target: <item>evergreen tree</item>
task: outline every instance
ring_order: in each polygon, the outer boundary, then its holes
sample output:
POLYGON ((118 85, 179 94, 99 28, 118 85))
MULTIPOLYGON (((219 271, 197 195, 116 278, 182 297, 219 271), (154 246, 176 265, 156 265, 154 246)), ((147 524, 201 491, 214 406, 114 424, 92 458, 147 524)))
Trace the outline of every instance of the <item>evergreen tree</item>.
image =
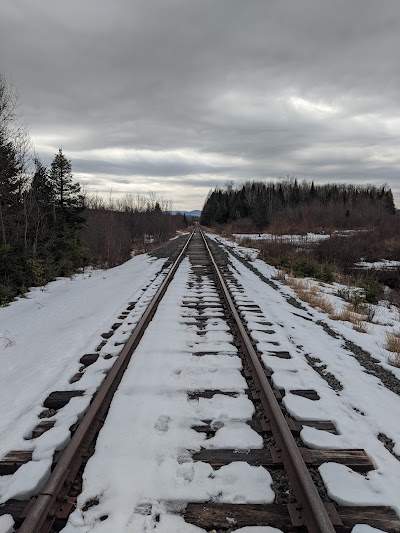
POLYGON ((39 205, 43 206, 54 204, 54 199, 55 197, 52 185, 47 168, 42 164, 39 158, 35 157, 34 161, 35 167, 35 171, 32 179, 31 186, 31 192, 35 197, 36 200, 39 205))
POLYGON ((30 144, 25 130, 18 124, 16 111, 18 100, 15 91, 0 74, 0 305, 9 301, 33 285, 41 285, 57 276, 71 274, 84 264, 83 248, 77 236, 78 231, 82 224, 83 199, 80 193, 80 185, 73 182, 70 162, 66 159, 61 150, 55 156, 50 173, 38 159, 34 159, 35 168, 33 176, 29 175, 27 163, 30 159, 30 144))
POLYGON ((20 175, 22 171, 22 166, 19 160, 17 152, 12 142, 7 140, 0 132, 0 217, 1 245, 6 246, 12 239, 12 235, 16 229, 15 218, 18 212, 18 205, 21 199, 21 182, 20 175))
POLYGON ((50 168, 49 177, 54 196, 54 212, 56 235, 52 249, 52 256, 59 268, 62 275, 68 274, 80 266, 84 261, 82 245, 77 236, 78 229, 82 228, 84 220, 81 214, 84 208, 83 196, 80 193, 80 187, 79 183, 74 183, 71 168, 71 163, 64 155, 61 148, 54 158, 50 168))
POLYGON ((257 229, 262 230, 277 218, 295 221, 300 224, 305 216, 310 221, 320 219, 322 213, 325 221, 329 219, 329 225, 334 220, 338 227, 347 227, 347 220, 351 212, 353 223, 356 222, 355 215, 357 215, 358 225, 371 221, 371 215, 378 220, 385 215, 395 213, 392 191, 385 186, 380 188, 373 186, 356 187, 350 184, 338 184, 315 185, 313 181, 299 184, 297 179, 288 179, 279 182, 279 184, 260 182, 248 182, 239 189, 228 187, 223 190, 217 188, 209 193, 204 204, 200 222, 205 225, 222 224, 243 218, 250 217, 257 229))
POLYGON ((32 247, 32 257, 36 258, 37 254, 46 256, 46 252, 54 238, 55 228, 55 196, 48 170, 37 157, 34 159, 35 167, 35 172, 33 176, 29 193, 26 198, 26 202, 29 203, 30 209, 31 228, 29 233, 32 247))
POLYGON ((52 162, 49 176, 54 193, 54 198, 57 217, 61 217, 61 224, 65 223, 72 228, 76 228, 80 226, 83 220, 80 215, 83 209, 83 198, 80 192, 80 183, 73 183, 73 178, 71 170, 71 163, 64 155, 61 148, 55 156, 52 162))
POLYGON ((395 214, 396 212, 392 191, 390 189, 386 189, 385 191, 384 198, 384 203, 385 207, 388 211, 391 214, 395 214))

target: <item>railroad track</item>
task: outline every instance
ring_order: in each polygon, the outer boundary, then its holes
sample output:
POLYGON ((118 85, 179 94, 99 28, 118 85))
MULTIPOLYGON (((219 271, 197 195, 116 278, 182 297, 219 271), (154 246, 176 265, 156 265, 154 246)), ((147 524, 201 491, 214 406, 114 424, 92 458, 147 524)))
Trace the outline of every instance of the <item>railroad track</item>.
MULTIPOLYGON (((270 471, 275 497, 259 495, 255 498, 243 498, 247 502, 221 502, 218 497, 208 501, 204 498, 177 498, 174 491, 158 504, 151 497, 136 504, 136 515, 148 517, 146 524, 158 522, 157 505, 168 513, 182 515, 186 523, 195 525, 207 531, 229 531, 248 526, 272 526, 284 532, 315 533, 350 532, 356 524, 366 524, 388 532, 400 532, 400 521, 394 511, 387 507, 366 507, 340 506, 329 500, 318 473, 318 466, 327 462, 335 462, 362 473, 373 470, 374 466, 364 450, 316 450, 305 447, 299 437, 303 425, 335 433, 335 426, 330 420, 304 421, 291 418, 281 405, 282 391, 273 387, 270 371, 263 366, 256 344, 249 334, 244 317, 251 316, 259 331, 266 336, 270 335, 272 326, 253 302, 247 300, 237 280, 232 274, 226 256, 215 243, 208 241, 200 230, 192 234, 166 274, 165 278, 97 392, 83 418, 71 430, 71 440, 65 449, 55 454, 52 473, 39 493, 29 501, 10 500, 0 508, 1 514, 12 514, 20 533, 62 531, 76 507, 84 470, 95 449, 97 436, 107 425, 106 419, 115 393, 124 376, 132 356, 148 330, 157 326, 151 320, 162 313, 162 301, 184 260, 190 267, 186 283, 191 293, 180 302, 182 326, 195 331, 199 342, 191 342, 193 356, 199 360, 218 355, 231 362, 240 357, 241 379, 219 388, 209 380, 207 386, 196 388, 196 384, 186 387, 185 401, 208 402, 210 407, 214 398, 225 400, 244 399, 252 404, 252 416, 233 415, 234 426, 245 423, 258 438, 256 446, 242 448, 223 439, 224 446, 204 447, 179 459, 182 464, 207 463, 215 472, 233 464, 244 464, 270 471), (228 342, 218 340, 211 351, 207 333, 225 331, 228 342)), ((0 473, 12 474, 33 458, 29 451, 13 451, 0 462, 0 473)), ((192 430, 209 440, 214 439, 223 425, 203 414, 200 421, 191 425, 192 430)), ((84 392, 74 389, 70 391, 55 391, 43 405, 50 409, 62 409, 70 400, 84 392)), ((52 420, 45 420, 38 424, 33 436, 38 436, 52 428, 52 420)), ((97 363, 99 353, 85 355, 81 360, 84 367, 97 363)), ((316 401, 316 391, 305 389, 290 392, 316 401)), ((276 348, 275 357, 289 358, 290 354, 276 348)), ((107 514, 99 518, 107 524, 107 514)), ((78 381, 80 376, 74 376, 71 381, 78 381)))

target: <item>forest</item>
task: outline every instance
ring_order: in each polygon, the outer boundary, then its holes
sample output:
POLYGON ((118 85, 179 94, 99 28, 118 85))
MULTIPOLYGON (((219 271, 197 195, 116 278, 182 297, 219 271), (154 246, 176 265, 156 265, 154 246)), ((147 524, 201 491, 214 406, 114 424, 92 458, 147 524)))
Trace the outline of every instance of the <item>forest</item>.
POLYGON ((359 186, 348 184, 331 184, 317 185, 312 181, 300 181, 295 178, 274 181, 258 182, 248 182, 235 189, 230 183, 223 189, 217 188, 209 193, 202 210, 201 223, 207 226, 232 224, 232 231, 241 232, 267 229, 278 232, 329 231, 336 229, 353 229, 379 223, 382 217, 396 213, 391 189, 386 186, 378 187, 373 185, 359 186))
POLYGON ((20 124, 18 113, 18 97, 13 87, 0 74, 0 306, 27 291, 29 287, 42 285, 59 276, 68 276, 88 265, 107 267, 114 266, 130 258, 134 248, 141 249, 150 241, 160 242, 175 234, 177 229, 184 226, 182 215, 171 215, 169 202, 156 198, 155 194, 128 196, 122 199, 113 199, 112 195, 106 200, 84 190, 73 176, 71 162, 60 147, 48 169, 34 151, 26 130, 20 124))

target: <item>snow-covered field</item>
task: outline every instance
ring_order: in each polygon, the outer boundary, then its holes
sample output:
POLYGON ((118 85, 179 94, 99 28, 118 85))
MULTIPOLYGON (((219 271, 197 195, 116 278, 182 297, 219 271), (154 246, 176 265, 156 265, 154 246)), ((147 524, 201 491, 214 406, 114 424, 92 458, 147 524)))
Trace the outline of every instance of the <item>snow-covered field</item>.
POLYGON ((262 240, 273 241, 286 242, 294 244, 309 243, 316 242, 330 238, 330 234, 324 234, 308 233, 303 235, 295 234, 287 234, 281 235, 265 233, 258 234, 233 234, 233 237, 238 240, 247 239, 258 241, 264 241, 262 240))
POLYGON ((365 261, 361 261, 357 263, 355 263, 355 265, 365 269, 375 269, 384 270, 398 268, 400 267, 400 261, 390 260, 380 260, 382 261, 369 262, 365 261))
POLYGON ((309 232, 305 234, 277 234, 265 233, 237 234, 231 234, 238 241, 246 239, 257 241, 272 241, 285 242, 295 244, 299 244, 314 243, 319 241, 328 239, 332 236, 347 236, 359 232, 366 231, 364 230, 343 230, 339 231, 334 231, 331 233, 317 233, 309 232))

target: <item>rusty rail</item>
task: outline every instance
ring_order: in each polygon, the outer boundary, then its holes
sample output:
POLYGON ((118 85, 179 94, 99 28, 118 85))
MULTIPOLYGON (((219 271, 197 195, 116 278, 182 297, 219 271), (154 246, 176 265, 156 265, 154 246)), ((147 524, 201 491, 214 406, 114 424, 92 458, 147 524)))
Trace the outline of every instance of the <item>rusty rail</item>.
POLYGON ((257 355, 253 347, 252 342, 244 327, 226 284, 221 274, 206 240, 204 233, 200 231, 221 288, 236 329, 242 348, 251 367, 253 375, 260 391, 260 399, 266 412, 270 419, 271 428, 278 447, 281 451, 281 456, 299 506, 298 510, 309 533, 336 533, 332 522, 304 461, 270 385, 257 355))
POLYGON ((89 408, 67 447, 66 447, 44 487, 36 499, 32 500, 23 523, 17 533, 48 533, 63 503, 64 498, 80 467, 83 462, 88 449, 103 421, 106 415, 114 394, 130 361, 132 355, 143 335, 170 283, 173 278, 178 267, 194 234, 195 229, 190 235, 182 250, 170 269, 164 280, 146 310, 107 376, 97 392, 89 408))

